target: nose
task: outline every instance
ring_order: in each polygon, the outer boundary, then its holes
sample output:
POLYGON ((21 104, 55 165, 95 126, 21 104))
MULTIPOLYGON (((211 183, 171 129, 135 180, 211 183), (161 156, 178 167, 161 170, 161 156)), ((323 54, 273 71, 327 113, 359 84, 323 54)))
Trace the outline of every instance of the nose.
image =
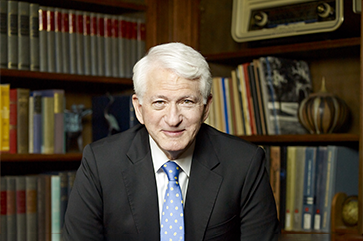
POLYGON ((176 127, 177 126, 181 123, 183 118, 180 110, 177 104, 172 104, 170 105, 169 105, 166 111, 166 113, 164 117, 165 122, 170 126, 176 127))

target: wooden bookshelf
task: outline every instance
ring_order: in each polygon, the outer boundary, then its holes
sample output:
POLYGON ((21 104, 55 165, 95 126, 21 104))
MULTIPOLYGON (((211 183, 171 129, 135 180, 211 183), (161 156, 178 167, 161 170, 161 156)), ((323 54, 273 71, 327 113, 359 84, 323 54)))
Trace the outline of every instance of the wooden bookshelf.
POLYGON ((83 154, 79 153, 75 153, 59 154, 14 154, 2 153, 0 157, 0 159, 2 163, 7 162, 32 162, 36 161, 38 162, 57 161, 61 162, 66 161, 80 161, 83 154))

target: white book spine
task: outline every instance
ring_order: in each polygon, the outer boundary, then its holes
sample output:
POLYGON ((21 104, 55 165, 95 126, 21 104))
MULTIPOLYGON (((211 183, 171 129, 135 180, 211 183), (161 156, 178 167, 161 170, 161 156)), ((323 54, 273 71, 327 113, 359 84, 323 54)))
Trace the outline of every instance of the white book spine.
POLYGON ((96 76, 98 75, 98 52, 97 45, 98 47, 97 33, 98 25, 97 14, 95 13, 90 13, 90 22, 91 20, 90 26, 91 30, 90 35, 90 42, 91 68, 91 75, 96 76))
POLYGON ((104 32, 105 34, 104 27, 104 14, 97 13, 98 28, 97 37, 98 63, 97 62, 98 68, 98 75, 100 76, 104 76, 105 74, 105 47, 104 42, 105 44, 104 32))
POLYGON ((69 26, 69 14, 68 9, 62 9, 62 28, 61 32, 62 38, 62 57, 63 73, 70 73, 70 45, 69 26))
POLYGON ((83 28, 84 50, 84 74, 87 75, 91 75, 91 28, 90 13, 88 12, 84 12, 83 21, 83 28))
POLYGON ((131 44, 130 51, 131 49, 130 58, 130 68, 128 73, 128 77, 132 77, 132 69, 137 60, 137 20, 135 19, 130 19, 131 23, 131 30, 130 40, 131 44))
POLYGON ((63 52, 62 47, 63 47, 62 43, 63 39, 62 32, 62 19, 63 15, 62 13, 62 9, 58 8, 56 8, 55 7, 54 12, 55 32, 54 30, 55 38, 55 72, 59 73, 63 73, 63 52))
POLYGON ((30 15, 29 19, 30 23, 30 70, 35 71, 39 71, 40 66, 39 57, 39 4, 30 3, 30 15))
POLYGON ((137 21, 137 61, 141 59, 145 54, 146 50, 145 44, 146 40, 146 28, 145 23, 143 20, 139 19, 137 21))
POLYGON ((119 36, 118 40, 119 50, 118 54, 119 62, 119 77, 123 78, 126 77, 126 73, 125 71, 126 67, 125 63, 126 55, 125 47, 126 49, 126 21, 124 17, 123 16, 120 16, 118 17, 119 21, 119 32, 118 36, 119 36))
POLYGON ((45 72, 49 71, 48 70, 48 64, 47 55, 48 57, 47 51, 48 47, 47 46, 47 19, 47 7, 43 6, 40 6, 39 9, 39 57, 40 67, 40 71, 45 72))
POLYGON ((30 42, 29 35, 30 31, 29 26, 29 3, 20 1, 19 3, 18 1, 18 69, 23 70, 29 70, 30 68, 30 42))
POLYGON ((18 67, 18 2, 16 1, 8 1, 8 15, 7 21, 8 27, 7 31, 8 41, 8 68, 11 69, 17 69, 18 67))
POLYGON ((125 63, 125 77, 130 78, 132 73, 132 66, 131 62, 132 60, 131 56, 132 52, 131 38, 132 34, 132 23, 130 18, 125 18, 126 24, 126 36, 124 45, 125 57, 124 59, 125 63))
POLYGON ((114 77, 118 77, 119 73, 119 60, 118 56, 119 50, 119 46, 118 42, 119 38, 119 24, 118 17, 116 16, 112 16, 112 52, 111 50, 112 58, 112 76, 114 77))
POLYGON ((77 63, 77 74, 83 75, 84 73, 84 61, 85 63, 84 56, 84 46, 83 27, 83 15, 84 15, 83 11, 76 11, 76 39, 77 63))
POLYGON ((106 13, 104 22, 105 26, 105 50, 105 76, 112 76, 112 32, 112 15, 107 14, 106 13))
POLYGON ((69 10, 69 44, 70 64, 70 74, 76 74, 77 72, 77 52, 76 48, 77 44, 76 27, 76 14, 75 10, 69 10))
POLYGON ((47 42, 48 64, 48 72, 55 72, 55 29, 54 12, 54 8, 52 7, 48 7, 47 14, 47 37, 48 35, 47 42))
POLYGON ((3 0, 1 0, 0 3, 0 68, 7 68, 7 54, 8 50, 7 43, 7 16, 8 8, 7 1, 3 0))
POLYGON ((34 135, 34 96, 29 96, 29 107, 28 112, 29 110, 28 121, 28 151, 30 154, 34 153, 34 141, 33 143, 34 135))

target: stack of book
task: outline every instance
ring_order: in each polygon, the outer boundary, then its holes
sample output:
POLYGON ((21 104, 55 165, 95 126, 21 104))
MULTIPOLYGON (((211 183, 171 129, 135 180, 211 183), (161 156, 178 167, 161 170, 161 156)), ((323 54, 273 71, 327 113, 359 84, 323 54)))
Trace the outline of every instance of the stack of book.
POLYGON ((359 165, 359 154, 357 149, 341 146, 330 145, 328 146, 271 146, 265 147, 268 151, 269 172, 271 186, 274 193, 279 216, 280 222, 284 230, 289 231, 297 231, 322 232, 326 233, 330 232, 331 222, 331 213, 332 201, 335 194, 342 191, 348 195, 358 195, 359 165))
POLYGON ((124 16, 57 8, 39 5, 39 4, 20 1, 10 1, 0 0, 0 14, 7 17, 7 22, 3 20, 1 24, 0 43, 1 47, 0 56, 0 67, 3 68, 49 72, 73 74, 130 78, 132 74, 132 67, 145 53, 145 22, 141 19, 124 16))
POLYGON ((6 176, 1 179, 1 187, 1 240, 24 240, 33 241, 60 240, 60 236, 68 201, 68 196, 71 191, 76 172, 74 171, 62 171, 57 173, 20 176, 6 176))
POLYGON ((247 63, 240 64, 236 69, 231 72, 231 77, 224 78, 216 77, 213 80, 212 92, 214 100, 210 112, 210 116, 206 122, 224 132, 235 135, 266 135, 289 134, 303 134, 308 133, 300 123, 297 114, 299 103, 311 93, 311 86, 310 71, 308 65, 305 61, 286 59, 268 56, 259 58, 247 63))
POLYGON ((28 153, 39 153, 44 154, 65 153, 65 125, 64 121, 65 101, 64 90, 60 89, 37 90, 31 91, 25 88, 10 88, 10 84, 0 84, 1 94, 0 103, 2 115, 1 116, 1 139, 0 146, 2 152, 19 153, 23 154, 28 153))

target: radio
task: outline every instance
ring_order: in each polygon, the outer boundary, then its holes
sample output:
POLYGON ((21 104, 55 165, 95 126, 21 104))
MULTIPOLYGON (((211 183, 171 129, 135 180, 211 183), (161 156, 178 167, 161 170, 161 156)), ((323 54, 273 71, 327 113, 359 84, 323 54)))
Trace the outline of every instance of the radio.
MULTIPOLYGON (((243 42, 284 37, 316 33, 329 32, 337 30, 342 24, 344 20, 344 0, 320 0, 318 1, 304 0, 233 0, 232 27, 231 31, 233 39, 237 42, 243 42)), ((355 25, 359 26, 359 19, 355 25)), ((353 8, 352 3, 350 5, 351 11, 353 8)))

